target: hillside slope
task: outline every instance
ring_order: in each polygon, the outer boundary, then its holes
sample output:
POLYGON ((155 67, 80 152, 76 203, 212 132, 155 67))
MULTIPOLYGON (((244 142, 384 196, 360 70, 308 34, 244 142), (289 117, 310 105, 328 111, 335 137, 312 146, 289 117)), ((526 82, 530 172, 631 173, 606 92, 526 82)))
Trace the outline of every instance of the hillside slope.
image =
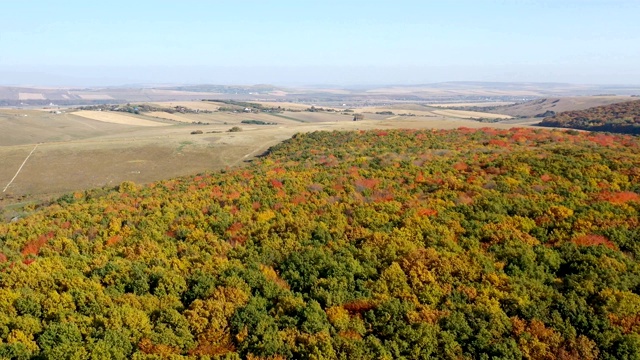
POLYGON ((580 111, 567 111, 544 119, 540 124, 541 126, 560 127, 594 131, 604 131, 633 134, 640 134, 640 100, 595 107, 580 111))
POLYGON ((276 147, 249 168, 163 181, 144 186, 124 182, 115 190, 102 189, 71 194, 14 222, 0 225, 0 357, 43 359, 105 357, 117 358, 186 357, 275 359, 294 358, 353 359, 376 358, 637 358, 640 354, 640 229, 640 140, 635 137, 529 129, 327 132, 303 133, 276 147))
POLYGON ((539 117, 548 112, 560 113, 566 111, 584 110, 593 107, 614 104, 636 99, 630 96, 580 96, 578 97, 552 97, 529 101, 511 105, 497 107, 490 109, 493 112, 518 117, 539 117))

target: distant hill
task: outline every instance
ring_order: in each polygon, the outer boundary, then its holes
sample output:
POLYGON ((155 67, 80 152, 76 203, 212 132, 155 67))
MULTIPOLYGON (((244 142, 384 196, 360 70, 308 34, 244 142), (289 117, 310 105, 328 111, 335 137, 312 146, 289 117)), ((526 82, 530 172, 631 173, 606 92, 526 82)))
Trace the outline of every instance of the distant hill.
POLYGON ((58 106, 108 104, 142 101, 189 101, 207 98, 220 98, 244 101, 252 100, 324 103, 359 105, 382 104, 407 101, 445 103, 476 103, 513 102, 523 103, 519 106, 501 108, 506 115, 532 117, 545 111, 539 109, 548 107, 555 112, 580 109, 617 102, 627 101, 631 95, 640 93, 640 86, 608 86, 536 83, 494 83, 472 82, 449 82, 432 84, 416 85, 355 86, 349 87, 340 86, 284 87, 265 84, 253 85, 179 84, 134 84, 112 87, 48 87, 26 86, 0 86, 0 106, 47 106, 53 104, 58 106), (561 103, 569 96, 568 108, 560 108, 555 101, 562 97, 561 103), (596 94, 616 94, 596 96, 596 94))
POLYGON ((547 117, 562 112, 567 111, 584 110, 592 107, 624 102, 635 99, 630 96, 578 96, 576 97, 552 97, 539 99, 511 105, 495 107, 490 110, 493 112, 518 117, 547 117))
POLYGON ((626 102, 594 107, 585 110, 573 111, 567 111, 546 118, 539 124, 543 126, 571 128, 594 131, 604 131, 633 134, 640 134, 640 100, 626 102))
POLYGON ((68 88, 16 87, 6 87, 0 86, 0 106, 49 106, 54 105, 58 106, 81 105, 114 104, 138 101, 190 101, 208 98, 243 99, 254 99, 269 96, 275 98, 287 94, 270 85, 240 86, 208 85, 186 85, 182 86, 133 87, 68 88))

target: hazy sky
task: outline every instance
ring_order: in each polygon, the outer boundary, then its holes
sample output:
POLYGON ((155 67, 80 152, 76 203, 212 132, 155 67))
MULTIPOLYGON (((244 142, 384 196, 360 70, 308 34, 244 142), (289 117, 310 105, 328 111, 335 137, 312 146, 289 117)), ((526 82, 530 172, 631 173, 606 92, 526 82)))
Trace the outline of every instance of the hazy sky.
POLYGON ((277 0, 247 1, 143 1, 139 0, 119 1, 33 1, 0 0, 0 84, 61 85, 114 85, 140 83, 300 84, 415 84, 445 81, 515 81, 617 84, 640 84, 640 0, 512 0, 332 1, 277 0))

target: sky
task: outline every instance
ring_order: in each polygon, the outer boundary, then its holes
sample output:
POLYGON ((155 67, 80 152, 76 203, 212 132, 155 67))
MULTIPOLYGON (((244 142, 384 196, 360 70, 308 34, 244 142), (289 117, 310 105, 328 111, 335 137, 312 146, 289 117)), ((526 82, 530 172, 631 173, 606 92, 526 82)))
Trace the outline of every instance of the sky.
POLYGON ((80 1, 0 0, 0 85, 81 86, 112 86, 132 84, 196 84, 357 85, 422 84, 451 81, 549 82, 587 84, 640 84, 640 0, 387 0, 328 0, 316 1, 294 0, 147 1, 141 0, 80 1))

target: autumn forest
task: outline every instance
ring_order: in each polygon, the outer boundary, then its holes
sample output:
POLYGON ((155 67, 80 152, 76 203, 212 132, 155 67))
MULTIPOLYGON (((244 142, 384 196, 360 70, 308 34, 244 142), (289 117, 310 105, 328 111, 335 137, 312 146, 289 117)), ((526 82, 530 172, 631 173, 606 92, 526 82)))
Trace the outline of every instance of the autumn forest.
POLYGON ((0 224, 0 357, 20 359, 158 359, 162 358, 259 359, 638 359, 640 353, 640 139, 632 136, 542 129, 462 129, 454 130, 387 130, 298 134, 246 167, 147 184, 122 183, 117 188, 71 193, 46 206, 28 206, 28 214, 14 222, 0 224))
POLYGON ((592 107, 585 110, 567 111, 545 118, 540 125, 544 126, 569 128, 593 131, 602 131, 640 135, 640 100, 631 101, 601 106, 592 107))

